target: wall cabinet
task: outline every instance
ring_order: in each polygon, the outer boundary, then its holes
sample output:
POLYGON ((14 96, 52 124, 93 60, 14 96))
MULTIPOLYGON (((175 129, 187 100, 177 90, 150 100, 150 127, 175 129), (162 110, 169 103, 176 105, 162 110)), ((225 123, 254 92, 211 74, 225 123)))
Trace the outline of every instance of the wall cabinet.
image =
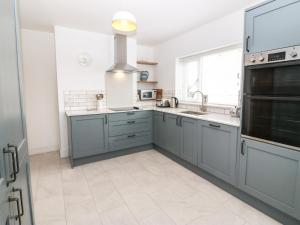
POLYGON ((100 115, 78 116, 70 117, 68 118, 69 140, 69 153, 71 160, 80 158, 87 157, 103 153, 108 152, 108 122, 107 115, 102 114, 100 115))
POLYGON ((239 185, 242 190, 275 207, 299 219, 300 219, 300 152, 248 139, 242 139, 243 148, 240 155, 240 172, 239 185))
POLYGON ((237 158, 236 160, 237 152, 238 128, 221 124, 203 121, 199 121, 199 145, 201 149, 198 158, 198 166, 206 170, 211 173, 217 177, 226 181, 232 184, 236 184, 236 168, 237 158))
POLYGON ((298 29, 300 26, 299 12, 300 10, 300 0, 277 0, 275 1, 270 1, 259 6, 246 11, 245 18, 245 52, 258 52, 267 50, 280 48, 297 45, 300 45, 300 30, 298 29))

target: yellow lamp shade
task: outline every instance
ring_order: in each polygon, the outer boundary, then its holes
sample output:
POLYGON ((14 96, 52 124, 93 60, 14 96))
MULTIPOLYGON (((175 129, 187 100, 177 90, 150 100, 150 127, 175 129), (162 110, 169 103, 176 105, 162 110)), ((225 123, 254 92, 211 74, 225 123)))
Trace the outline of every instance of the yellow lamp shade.
POLYGON ((126 32, 130 32, 135 31, 137 27, 136 20, 134 16, 134 15, 129 12, 123 11, 119 11, 121 12, 118 12, 113 16, 112 25, 113 28, 118 31, 126 32))

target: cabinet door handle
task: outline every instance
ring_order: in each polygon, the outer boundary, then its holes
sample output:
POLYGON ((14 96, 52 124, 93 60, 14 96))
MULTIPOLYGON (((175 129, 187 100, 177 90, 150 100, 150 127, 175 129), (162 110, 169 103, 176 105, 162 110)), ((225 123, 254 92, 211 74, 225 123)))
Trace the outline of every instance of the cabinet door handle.
POLYGON ((245 155, 245 151, 244 146, 245 140, 242 140, 241 145, 241 154, 244 156, 245 155))
POLYGON ((109 123, 108 122, 108 118, 106 114, 105 116, 105 124, 109 123))
POLYGON ((163 113, 163 122, 165 122, 165 113, 163 113))
POLYGON ((16 202, 17 206, 17 211, 18 215, 16 216, 15 217, 16 220, 18 220, 19 224, 20 225, 22 224, 21 220, 20 205, 19 200, 20 199, 16 198, 9 197, 8 201, 11 202, 16 202))
POLYGON ((14 153, 13 151, 9 150, 3 149, 3 153, 6 154, 10 154, 11 156, 13 171, 14 172, 10 175, 12 179, 7 181, 7 186, 11 183, 15 182, 16 180, 16 174, 17 176, 16 167, 14 153))
POLYGON ((134 134, 132 135, 128 135, 128 138, 132 138, 137 136, 134 134))
POLYGON ((220 125, 210 124, 208 125, 211 127, 216 128, 220 128, 221 126, 220 125))
POLYGON ((135 124, 137 122, 135 121, 127 121, 128 124, 135 124))
POLYGON ((12 191, 15 192, 19 192, 19 197, 21 204, 20 203, 21 207, 21 211, 20 216, 23 216, 24 215, 24 211, 23 198, 23 193, 21 188, 13 188, 12 191))
POLYGON ((16 174, 18 174, 20 170, 19 162, 18 147, 14 145, 9 144, 7 145, 8 149, 12 148, 14 149, 16 164, 15 162, 16 168, 16 174))
POLYGON ((182 123, 183 117, 180 117, 179 122, 179 126, 182 127, 182 123))
POLYGON ((249 52, 250 52, 249 48, 249 44, 250 36, 247 36, 246 41, 246 51, 249 52))

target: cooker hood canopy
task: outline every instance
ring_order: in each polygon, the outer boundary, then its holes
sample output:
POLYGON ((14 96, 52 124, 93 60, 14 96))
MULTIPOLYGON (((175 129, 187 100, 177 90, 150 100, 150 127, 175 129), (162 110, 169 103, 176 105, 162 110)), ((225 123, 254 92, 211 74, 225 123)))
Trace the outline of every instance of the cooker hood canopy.
POLYGON ((129 73, 133 73, 138 71, 138 69, 132 66, 127 63, 127 39, 126 35, 119 34, 115 34, 114 39, 114 65, 110 67, 107 71, 108 72, 114 73, 121 72, 129 73))

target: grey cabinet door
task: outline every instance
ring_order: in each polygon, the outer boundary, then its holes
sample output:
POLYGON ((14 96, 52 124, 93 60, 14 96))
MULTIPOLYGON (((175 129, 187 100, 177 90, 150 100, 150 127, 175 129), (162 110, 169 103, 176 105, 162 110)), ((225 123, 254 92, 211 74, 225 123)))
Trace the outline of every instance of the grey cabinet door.
POLYGON ((232 184, 236 184, 236 173, 237 139, 237 128, 221 124, 212 123, 204 121, 201 121, 200 124, 201 129, 199 138, 201 147, 201 154, 198 158, 198 166, 206 170, 211 173, 217 177, 226 181, 232 184))
MULTIPOLYGON (((245 15, 245 33, 246 43, 248 43, 248 48, 249 52, 258 52, 267 50, 280 48, 297 45, 300 45, 300 30, 298 29, 300 26, 300 18, 299 14, 300 10, 300 0, 277 0, 275 1, 270 1, 266 3, 247 11, 245 15)), ((247 44, 245 44, 246 49, 245 50, 247 53, 247 44)))
POLYGON ((166 115, 165 113, 155 112, 154 115, 154 127, 153 131, 154 143, 155 144, 160 147, 166 149, 166 125, 165 123, 166 119, 166 115))
POLYGON ((108 128, 107 115, 96 115, 94 116, 76 116, 71 118, 72 150, 72 156, 74 159, 79 158, 86 157, 99 154, 104 153, 108 151, 108 128))
POLYGON ((174 115, 170 114, 168 114, 167 113, 165 122, 166 130, 166 150, 167 150, 174 154, 178 156, 180 156, 181 146, 181 128, 178 124, 178 122, 179 116, 174 115))
POLYGON ((300 152, 260 142, 247 139, 242 139, 243 143, 243 154, 240 155, 240 174, 239 185, 241 189, 276 208, 285 212, 292 216, 300 219, 300 152))
POLYGON ((195 165, 197 164, 198 144, 197 137, 198 139, 197 131, 198 133, 198 127, 197 120, 184 117, 181 117, 179 122, 181 127, 181 157, 185 160, 195 165))
MULTIPOLYGON (((20 211, 21 215, 19 219, 21 220, 21 224, 28 225, 33 224, 33 214, 31 202, 31 193, 30 180, 30 176, 29 163, 27 157, 23 157, 25 158, 20 162, 20 168, 19 173, 18 173, 16 182, 12 185, 12 193, 14 197, 15 198, 19 200, 20 204, 20 211)), ((15 211, 13 216, 17 217, 18 216, 18 212, 15 206, 15 211)))

